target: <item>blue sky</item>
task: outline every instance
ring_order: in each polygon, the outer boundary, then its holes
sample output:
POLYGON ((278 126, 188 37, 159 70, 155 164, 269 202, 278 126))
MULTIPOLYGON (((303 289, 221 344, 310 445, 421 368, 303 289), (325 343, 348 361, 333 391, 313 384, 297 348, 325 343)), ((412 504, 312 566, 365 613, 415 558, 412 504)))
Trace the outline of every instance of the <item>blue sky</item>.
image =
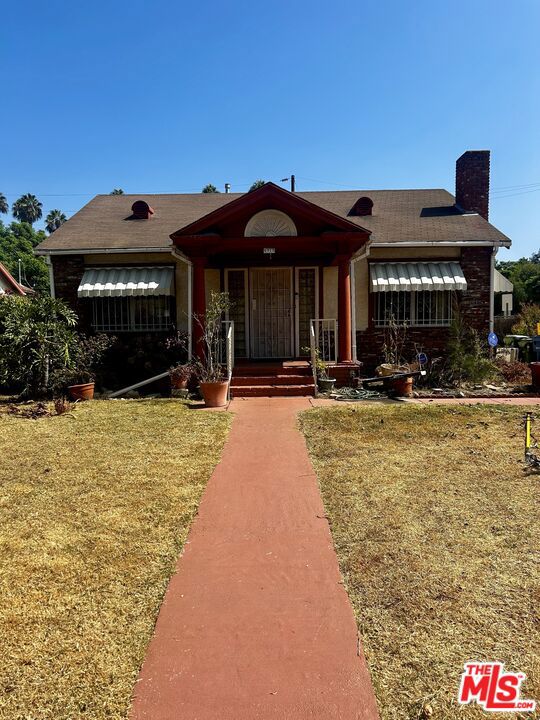
POLYGON ((466 149, 492 149, 491 221, 515 240, 513 250, 499 252, 500 259, 524 256, 540 248, 540 42, 540 3, 536 0, 403 1, 277 0, 270 2, 174 2, 170 1, 11 2, 3 4, 0 32, 0 64, 3 82, 3 110, 1 114, 0 189, 12 203, 22 192, 36 193, 47 211, 56 206, 70 216, 94 195, 119 187, 133 193, 198 191, 208 182, 243 192, 255 178, 278 181, 294 171, 299 189, 454 187, 455 159, 466 149))

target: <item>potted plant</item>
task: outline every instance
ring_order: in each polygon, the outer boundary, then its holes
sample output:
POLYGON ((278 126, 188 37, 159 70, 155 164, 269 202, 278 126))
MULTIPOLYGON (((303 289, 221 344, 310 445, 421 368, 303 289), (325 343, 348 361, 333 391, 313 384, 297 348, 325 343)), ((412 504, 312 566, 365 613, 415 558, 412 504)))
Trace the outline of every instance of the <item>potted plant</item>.
POLYGON ((92 336, 87 336, 80 334, 77 339, 67 360, 65 367, 56 372, 54 377, 53 386, 57 394, 62 394, 67 391, 73 400, 90 400, 94 397, 95 381, 96 374, 101 366, 104 355, 116 339, 103 334, 92 336))
POLYGON ((199 357, 194 360, 194 369, 198 379, 201 393, 207 407, 221 407, 227 404, 229 380, 226 376, 222 363, 222 319, 224 314, 230 307, 228 293, 220 292, 212 292, 204 317, 194 317, 201 330, 202 338, 202 346, 199 357))
MULTIPOLYGON (((407 323, 398 323, 392 314, 389 319, 387 327, 385 328, 383 352, 385 362, 378 366, 376 369, 377 374, 383 377, 391 376, 400 373, 404 374, 410 372, 411 368, 409 364, 404 359, 404 353, 407 342, 408 327, 407 323)), ((394 396, 401 397, 411 397, 413 390, 413 377, 402 377, 391 381, 391 389, 394 396)))
POLYGON ((181 365, 174 366, 169 369, 169 373, 172 389, 186 389, 193 373, 192 367, 188 364, 179 364, 181 365))
MULTIPOLYGON (((328 364, 321 358, 319 349, 315 349, 315 361, 314 365, 317 378, 317 383, 321 392, 328 393, 332 391, 336 382, 336 378, 331 378, 328 374, 328 364)), ((309 348, 305 350, 311 352, 309 348)))

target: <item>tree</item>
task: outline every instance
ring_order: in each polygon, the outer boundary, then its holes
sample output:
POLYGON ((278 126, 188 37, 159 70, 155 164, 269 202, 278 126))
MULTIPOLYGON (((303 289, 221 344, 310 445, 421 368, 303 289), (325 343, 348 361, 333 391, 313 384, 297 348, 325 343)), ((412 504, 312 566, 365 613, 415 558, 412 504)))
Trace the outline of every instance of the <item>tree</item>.
POLYGON ((266 184, 266 181, 262 180, 263 179, 258 179, 251 185, 248 192, 250 192, 258 189, 266 184))
POLYGON ((516 309, 525 303, 540 303, 540 252, 532 254, 530 258, 522 258, 516 261, 505 261, 497 263, 497 269, 514 284, 514 298, 516 309))
POLYGON ((42 204, 35 195, 29 194, 24 194, 12 205, 12 213, 14 217, 22 222, 26 222, 32 224, 42 217, 42 204))
POLYGON ((123 195, 124 193, 123 189, 119 188, 115 188, 108 194, 113 195, 123 195))
POLYGON ((215 185, 211 184, 207 184, 202 190, 201 192, 206 194, 213 193, 218 193, 220 192, 215 185))
POLYGON ((3 214, 7 214, 9 210, 9 206, 6 197, 2 194, 0 192, 0 213, 3 214))
POLYGON ((14 222, 6 226, 0 220, 0 260, 18 281, 19 258, 21 261, 23 284, 28 285, 38 292, 47 294, 49 290, 49 275, 47 266, 42 257, 35 256, 33 250, 39 243, 46 239, 47 235, 43 230, 36 231, 30 224, 14 222))
POLYGON ((46 229, 48 233, 52 233, 60 227, 67 219, 65 215, 59 209, 54 209, 49 212, 46 218, 46 229))

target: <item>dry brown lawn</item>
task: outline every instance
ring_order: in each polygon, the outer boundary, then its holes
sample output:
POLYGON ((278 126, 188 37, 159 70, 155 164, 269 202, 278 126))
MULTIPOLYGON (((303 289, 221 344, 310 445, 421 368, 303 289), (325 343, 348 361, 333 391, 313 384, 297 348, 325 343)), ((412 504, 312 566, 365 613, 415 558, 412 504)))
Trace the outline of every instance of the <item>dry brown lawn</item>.
POLYGON ((163 594, 209 476, 220 456, 230 421, 228 413, 198 412, 176 401, 98 401, 77 406, 71 414, 35 420, 0 415, 0 718, 14 720, 126 719, 131 692, 153 628, 163 594))
MULTIPOLYGON (((540 525, 539 520, 540 476, 525 474, 522 461, 523 445, 521 421, 524 409, 504 407, 362 406, 311 410, 300 419, 318 475, 344 579, 355 611, 383 720, 403 720, 427 717, 446 719, 492 717, 517 718, 515 713, 486 713, 477 706, 458 707, 456 700, 460 673, 466 660, 501 660, 509 669, 527 673, 522 696, 540 701, 540 525)), ((540 717, 537 712, 518 717, 540 717)))

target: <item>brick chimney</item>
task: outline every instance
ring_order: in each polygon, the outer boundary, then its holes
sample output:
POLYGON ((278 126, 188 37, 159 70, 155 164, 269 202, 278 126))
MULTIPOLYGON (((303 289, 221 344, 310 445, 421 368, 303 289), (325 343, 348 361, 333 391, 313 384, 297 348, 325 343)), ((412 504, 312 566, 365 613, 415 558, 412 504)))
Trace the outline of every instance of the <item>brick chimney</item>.
POLYGON ((490 150, 471 150, 466 152, 456 161, 456 189, 455 196, 457 205, 466 212, 476 212, 488 221, 489 209, 490 152, 490 150))

